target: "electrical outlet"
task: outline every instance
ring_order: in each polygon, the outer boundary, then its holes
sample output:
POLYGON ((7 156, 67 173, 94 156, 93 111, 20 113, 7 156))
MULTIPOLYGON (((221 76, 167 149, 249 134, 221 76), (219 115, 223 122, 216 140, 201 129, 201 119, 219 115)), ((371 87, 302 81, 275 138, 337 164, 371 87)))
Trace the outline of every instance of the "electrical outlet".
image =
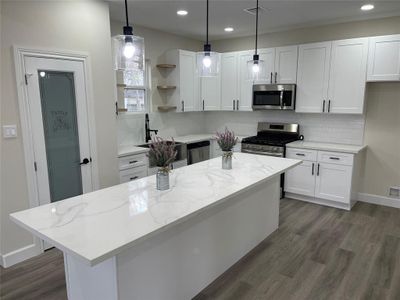
POLYGON ((3 128, 3 138, 16 138, 17 136, 17 126, 15 125, 4 125, 3 128))
POLYGON ((389 196, 392 197, 396 198, 400 198, 400 187, 390 187, 389 190, 389 196))

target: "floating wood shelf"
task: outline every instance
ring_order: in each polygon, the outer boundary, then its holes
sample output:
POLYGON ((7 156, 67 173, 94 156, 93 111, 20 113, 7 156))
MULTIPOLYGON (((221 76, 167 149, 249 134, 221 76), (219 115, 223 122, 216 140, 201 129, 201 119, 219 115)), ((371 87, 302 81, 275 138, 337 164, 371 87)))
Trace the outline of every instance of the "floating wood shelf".
POLYGON ((158 106, 158 110, 162 112, 166 112, 170 111, 178 109, 177 108, 177 106, 158 106))
POLYGON ((169 90, 176 89, 176 86, 160 85, 156 87, 158 88, 156 89, 163 90, 169 90))
POLYGON ((117 84, 117 87, 120 87, 126 89, 139 89, 137 90, 143 89, 143 86, 131 86, 124 84, 117 84))
POLYGON ((157 66, 156 64, 157 68, 169 69, 176 68, 176 65, 174 64, 157 64, 157 66))

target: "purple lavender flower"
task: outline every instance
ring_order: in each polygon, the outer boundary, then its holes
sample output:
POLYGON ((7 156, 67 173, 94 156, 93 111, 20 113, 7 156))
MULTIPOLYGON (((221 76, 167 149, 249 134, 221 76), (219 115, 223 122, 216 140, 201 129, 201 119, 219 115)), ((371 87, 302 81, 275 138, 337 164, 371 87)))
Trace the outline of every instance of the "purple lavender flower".
POLYGON ((222 151, 232 151, 233 147, 237 144, 238 140, 233 131, 229 131, 228 128, 225 128, 225 132, 219 133, 221 132, 217 132, 216 135, 217 140, 218 144, 222 151))

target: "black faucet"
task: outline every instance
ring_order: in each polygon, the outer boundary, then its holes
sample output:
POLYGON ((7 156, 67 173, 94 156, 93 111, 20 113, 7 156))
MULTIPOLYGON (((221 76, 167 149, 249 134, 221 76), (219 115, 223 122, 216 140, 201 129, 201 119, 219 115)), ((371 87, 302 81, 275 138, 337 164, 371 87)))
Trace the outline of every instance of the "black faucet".
POLYGON ((145 139, 146 143, 150 141, 151 139, 151 132, 154 132, 157 136, 158 130, 154 130, 150 129, 149 120, 149 116, 146 112, 145 117, 145 139))

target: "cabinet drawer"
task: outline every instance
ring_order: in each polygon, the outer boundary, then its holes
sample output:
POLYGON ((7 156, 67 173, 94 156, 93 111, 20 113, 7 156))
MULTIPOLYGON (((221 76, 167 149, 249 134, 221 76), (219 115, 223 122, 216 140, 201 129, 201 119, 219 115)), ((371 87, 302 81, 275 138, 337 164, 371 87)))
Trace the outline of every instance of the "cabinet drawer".
POLYGON ((309 161, 316 161, 317 159, 317 151, 315 150, 300 149, 294 148, 287 148, 286 151, 286 158, 299 159, 309 161))
POLYGON ((127 169, 120 171, 120 183, 123 183, 131 181, 142 178, 147 176, 147 166, 140 166, 142 167, 138 167, 127 169))
POLYGON ((318 153, 318 162, 335 163, 333 164, 353 166, 353 159, 354 155, 352 154, 336 152, 332 152, 320 151, 318 153))
POLYGON ((147 158, 146 154, 142 153, 143 154, 139 154, 127 156, 119 158, 119 168, 120 170, 124 170, 128 168, 132 168, 142 166, 147 166, 148 162, 148 158, 147 158))

